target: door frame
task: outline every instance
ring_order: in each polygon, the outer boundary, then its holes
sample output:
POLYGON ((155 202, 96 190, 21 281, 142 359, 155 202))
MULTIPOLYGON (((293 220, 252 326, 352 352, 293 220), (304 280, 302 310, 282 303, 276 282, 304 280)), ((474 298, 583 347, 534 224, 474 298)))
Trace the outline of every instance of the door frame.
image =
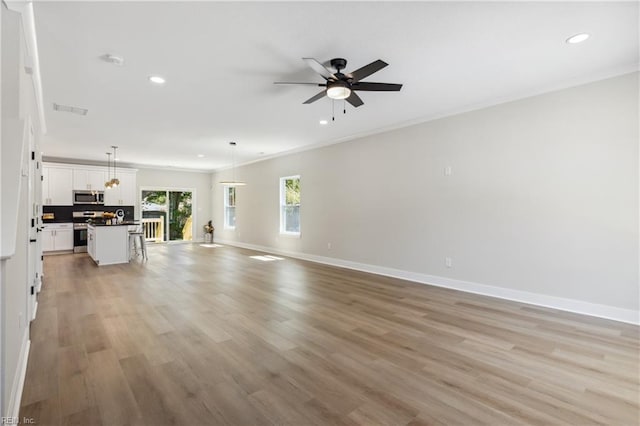
MULTIPOLYGON (((176 240, 172 241, 168 240, 164 242, 173 244, 178 243, 188 243, 195 242, 197 233, 195 231, 197 219, 197 194, 195 188, 177 187, 170 187, 158 185, 159 186, 142 186, 138 187, 137 202, 135 207, 139 210, 139 217, 142 222, 142 195, 143 191, 154 191, 177 192, 191 192, 192 196, 192 240, 176 240)), ((167 229, 167 236, 169 236, 169 228, 168 224, 165 224, 167 229)), ((167 211, 167 221, 169 219, 167 211)))
POLYGON ((26 221, 28 239, 27 254, 27 295, 26 318, 30 321, 35 320, 37 309, 37 294, 39 274, 37 265, 38 249, 38 240, 40 237, 38 230, 39 224, 36 186, 37 168, 35 134, 30 115, 25 119, 24 135, 26 148, 27 166, 23 168, 23 173, 28 173, 27 191, 28 207, 29 212, 26 221))

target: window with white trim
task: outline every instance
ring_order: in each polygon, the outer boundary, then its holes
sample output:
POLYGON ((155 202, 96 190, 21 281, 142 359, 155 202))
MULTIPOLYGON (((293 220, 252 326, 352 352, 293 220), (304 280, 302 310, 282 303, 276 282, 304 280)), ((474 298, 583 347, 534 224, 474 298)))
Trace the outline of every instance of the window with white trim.
POLYGON ((235 211, 236 205, 236 188, 231 186, 224 186, 224 229, 235 229, 236 219, 235 211))
POLYGON ((284 234, 299 235, 300 231, 300 175, 280 178, 280 233, 284 234))

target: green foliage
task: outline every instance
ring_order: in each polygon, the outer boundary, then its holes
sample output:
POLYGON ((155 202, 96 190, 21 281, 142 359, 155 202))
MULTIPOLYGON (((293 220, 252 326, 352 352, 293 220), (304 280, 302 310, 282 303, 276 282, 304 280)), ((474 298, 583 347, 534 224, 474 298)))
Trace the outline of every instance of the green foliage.
POLYGON ((191 198, 192 196, 191 192, 170 192, 169 200, 170 202, 169 210, 170 214, 170 240, 180 240, 184 238, 182 232, 187 219, 192 215, 192 202, 191 198))
POLYGON ((183 229, 187 221, 192 216, 192 192, 186 192, 147 191, 143 191, 143 202, 164 206, 163 211, 143 211, 143 217, 164 217, 168 212, 169 218, 169 240, 183 240, 183 229), (169 199, 167 204, 167 194, 169 194, 169 199))
POLYGON ((294 179, 285 179, 285 201, 286 205, 300 205, 300 181, 299 177, 294 179))
POLYGON ((143 200, 153 204, 164 205, 166 204, 166 192, 164 191, 143 191, 143 200))

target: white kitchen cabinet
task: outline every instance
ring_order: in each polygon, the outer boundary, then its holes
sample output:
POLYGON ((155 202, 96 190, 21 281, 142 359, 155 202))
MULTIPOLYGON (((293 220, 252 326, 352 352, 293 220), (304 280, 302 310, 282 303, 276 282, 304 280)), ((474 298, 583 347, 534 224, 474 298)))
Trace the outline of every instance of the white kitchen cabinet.
POLYGON ((73 250, 74 243, 73 228, 73 223, 57 223, 55 224, 44 224, 42 230, 42 246, 43 252, 62 251, 73 250))
POLYGON ((98 170, 75 168, 73 170, 73 190, 85 190, 102 191, 105 189, 104 185, 106 181, 106 173, 102 170, 98 170))
POLYGON ((73 205, 73 190, 104 191, 105 206, 132 206, 137 204, 137 169, 117 169, 117 176, 121 184, 116 188, 107 189, 104 185, 108 177, 111 177, 106 167, 83 165, 77 165, 57 163, 44 163, 43 168, 42 205, 73 205))
POLYGON ((45 224, 42 230, 41 241, 42 251, 45 252, 54 251, 54 229, 48 229, 45 224))
POLYGON ((129 245, 128 225, 88 225, 88 244, 87 251, 90 256, 98 266, 127 263, 129 260, 129 245))
POLYGON ((73 204, 73 169, 65 167, 54 167, 43 165, 43 169, 42 192, 43 196, 42 205, 56 205, 60 206, 73 204))
POLYGON ((87 230, 87 251, 91 258, 95 260, 96 258, 96 236, 95 227, 88 227, 87 230))
POLYGON ((120 182, 119 186, 115 188, 105 189, 104 196, 106 206, 118 206, 122 205, 127 206, 132 206, 136 205, 137 195, 137 185, 136 172, 123 171, 119 171, 117 177, 120 182))

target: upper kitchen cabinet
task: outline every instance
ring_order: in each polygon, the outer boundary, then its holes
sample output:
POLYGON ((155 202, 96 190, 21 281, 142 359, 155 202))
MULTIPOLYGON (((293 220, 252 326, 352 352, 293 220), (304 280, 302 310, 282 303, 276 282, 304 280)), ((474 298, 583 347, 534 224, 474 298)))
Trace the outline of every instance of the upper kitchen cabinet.
POLYGON ((117 176, 120 182, 119 186, 115 188, 105 189, 104 196, 106 206, 116 206, 120 205, 133 206, 136 204, 137 186, 136 171, 131 171, 123 169, 118 169, 117 176))
POLYGON ((73 205, 73 169, 66 167, 43 165, 42 200, 42 205, 73 205))
POLYGON ((73 190, 83 190, 102 191, 105 189, 106 175, 105 171, 101 170, 97 170, 74 168, 73 171, 73 190))

